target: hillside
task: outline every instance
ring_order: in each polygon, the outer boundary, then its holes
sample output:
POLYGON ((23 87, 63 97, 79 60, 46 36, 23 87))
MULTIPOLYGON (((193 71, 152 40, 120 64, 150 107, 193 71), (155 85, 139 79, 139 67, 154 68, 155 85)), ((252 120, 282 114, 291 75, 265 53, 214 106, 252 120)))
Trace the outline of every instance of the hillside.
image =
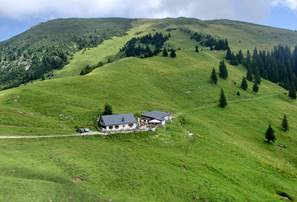
MULTIPOLYGON (((4 42, 0 43, 0 89, 15 87, 30 81, 47 77, 51 78, 54 70, 61 69, 68 64, 74 53, 80 50, 84 53, 89 47, 95 47, 104 41, 113 37, 123 37, 133 24, 138 24, 139 20, 115 18, 91 19, 77 19, 59 19, 40 24, 23 33, 4 42)), ((210 34, 219 38, 227 38, 231 42, 233 50, 244 49, 252 49, 256 47, 261 50, 266 49, 270 49, 274 46, 280 44, 285 44, 290 45, 294 44, 297 37, 296 32, 246 23, 225 20, 203 21, 195 19, 188 19, 184 18, 172 19, 171 18, 160 20, 143 20, 147 23, 153 23, 152 29, 190 29, 201 33, 210 34)))
POLYGON ((4 42, 0 43, 0 89, 14 87, 27 82, 47 76, 51 78, 51 72, 56 69, 60 69, 67 64, 73 53, 86 48, 95 47, 103 41, 112 37, 125 35, 127 30, 129 30, 131 26, 131 19, 107 18, 105 19, 59 19, 40 24, 19 35, 4 42))
POLYGON ((115 135, 107 138, 93 137, 30 139, 26 140, 0 139, 0 201, 92 201, 262 201, 284 201, 278 192, 285 192, 297 201, 297 170, 296 153, 297 107, 296 102, 288 99, 286 90, 268 81, 263 80, 258 94, 252 93, 250 81, 248 91, 240 90, 240 82, 246 71, 244 67, 228 65, 229 76, 227 80, 219 79, 218 85, 214 85, 209 82, 210 74, 213 67, 218 71, 219 62, 224 58, 225 51, 212 51, 200 46, 201 51, 197 54, 194 48, 197 44, 176 27, 198 30, 223 38, 228 38, 232 49, 272 48, 276 44, 295 44, 297 36, 294 32, 238 22, 224 21, 204 21, 183 19, 147 20, 134 21, 127 35, 113 38, 105 41, 99 46, 75 54, 66 67, 54 72, 55 78, 38 81, 12 89, 0 91, 0 136, 61 135, 73 133, 76 126, 90 127, 95 130, 94 122, 105 103, 111 104, 115 113, 138 113, 148 110, 158 109, 172 112, 175 117, 172 123, 154 133, 126 135, 115 135), (115 54, 128 40, 137 35, 160 31, 167 33, 169 28, 171 36, 164 46, 178 49, 176 58, 165 58, 160 55, 143 59, 133 57, 123 58, 103 66, 84 76, 78 76, 82 66, 93 64, 115 54), (278 141, 271 146, 264 141, 264 134, 269 122, 275 128, 278 141), (224 88, 229 104, 225 110, 217 106, 221 88, 224 88), (279 128, 284 113, 289 117, 290 131, 286 133, 279 128), (286 144, 287 148, 279 147, 286 144))

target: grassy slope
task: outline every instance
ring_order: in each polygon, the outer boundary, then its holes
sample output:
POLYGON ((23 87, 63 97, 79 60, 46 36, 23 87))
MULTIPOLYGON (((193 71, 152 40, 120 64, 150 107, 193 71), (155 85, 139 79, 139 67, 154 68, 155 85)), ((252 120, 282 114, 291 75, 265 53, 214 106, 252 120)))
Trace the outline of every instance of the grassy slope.
POLYGON ((257 96, 250 92, 243 92, 232 81, 239 83, 244 73, 243 68, 229 66, 230 78, 226 81, 220 80, 218 86, 211 85, 208 80, 212 67, 217 67, 224 53, 204 51, 198 54, 194 53, 192 44, 181 32, 174 32, 169 45, 182 48, 176 59, 157 57, 145 59, 128 58, 105 66, 84 77, 69 77, 34 83, 20 88, 0 92, 0 109, 1 135, 59 134, 72 132, 74 125, 93 126, 93 121, 105 102, 111 103, 115 112, 139 112, 152 109, 160 109, 174 112, 178 118, 164 129, 160 129, 156 134, 143 134, 122 136, 107 138, 86 138, 27 140, 0 140, 0 161, 5 163, 0 164, 0 201, 9 199, 13 201, 102 201, 111 199, 118 201, 279 201, 276 191, 284 191, 296 198, 297 169, 296 154, 297 106, 295 102, 289 101, 283 90, 276 85, 264 81, 257 96), (267 145, 263 140, 263 134, 270 121, 276 129, 278 140, 275 146, 267 145), (225 89, 229 104, 227 109, 221 110, 216 105, 221 86, 225 89), (291 130, 286 135, 278 128, 284 112, 289 115, 291 130), (186 125, 182 127, 178 122, 180 116, 186 117, 186 125), (288 144, 288 149, 280 149, 277 144, 288 144), (241 91, 242 96, 236 97, 236 91, 241 91), (188 132, 192 132, 195 136, 189 137, 188 132))
POLYGON ((135 22, 131 22, 135 29, 131 29, 127 34, 127 35, 119 37, 113 37, 112 39, 106 40, 101 44, 98 47, 94 48, 87 49, 86 51, 82 50, 74 54, 74 55, 70 63, 63 68, 62 70, 58 70, 54 73, 55 77, 76 76, 80 74, 82 68, 86 66, 87 65, 95 65, 99 62, 105 61, 109 56, 111 56, 116 55, 119 51, 119 49, 123 47, 126 43, 129 40, 133 37, 135 37, 138 33, 143 32, 147 32, 148 27, 152 24, 150 23, 140 24, 142 23, 137 21, 135 22))
POLYGON ((88 36, 92 33, 97 33, 97 35, 104 39, 110 38, 110 36, 119 36, 123 35, 123 30, 129 29, 131 21, 130 19, 114 18, 88 19, 71 18, 67 19, 58 19, 39 24, 24 32, 6 41, 0 42, 0 47, 2 46, 5 48, 13 48, 15 47, 20 48, 25 47, 25 49, 29 47, 33 49, 38 48, 52 47, 54 45, 72 45, 73 41, 73 37, 81 37, 88 36))
POLYGON ((195 31, 213 35, 222 38, 228 38, 232 46, 232 49, 237 50, 241 49, 245 50, 248 49, 252 50, 256 47, 261 50, 267 49, 270 50, 274 46, 281 44, 286 44, 290 46, 297 45, 296 43, 297 33, 293 31, 282 29, 278 29, 271 27, 264 26, 241 22, 232 21, 226 20, 221 20, 201 21, 194 19, 189 19, 181 18, 177 19, 167 19, 162 21, 158 23, 158 27, 161 28, 167 27, 169 22, 172 28, 175 27, 182 27, 189 28, 195 31))

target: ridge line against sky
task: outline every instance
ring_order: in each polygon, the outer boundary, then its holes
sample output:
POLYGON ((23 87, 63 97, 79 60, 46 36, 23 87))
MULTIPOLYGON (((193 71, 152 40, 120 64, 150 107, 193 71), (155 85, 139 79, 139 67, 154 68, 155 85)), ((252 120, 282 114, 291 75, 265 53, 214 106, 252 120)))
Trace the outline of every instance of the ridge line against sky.
POLYGON ((14 0, 0 0, 0 41, 7 39, 41 22, 57 18, 82 17, 86 18, 101 17, 114 17, 141 18, 153 18, 176 17, 184 16, 185 17, 192 17, 202 19, 227 19, 243 21, 295 30, 297 29, 297 0, 206 0, 138 0, 82 0, 28 0, 24 1, 14 0))

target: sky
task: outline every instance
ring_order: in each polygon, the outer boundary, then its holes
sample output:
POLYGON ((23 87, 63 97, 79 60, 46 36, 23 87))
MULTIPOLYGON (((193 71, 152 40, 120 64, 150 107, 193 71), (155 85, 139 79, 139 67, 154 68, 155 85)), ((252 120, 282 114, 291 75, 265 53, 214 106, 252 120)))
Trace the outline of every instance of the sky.
POLYGON ((297 30, 297 0, 206 0, 115 0, 23 0, 0 0, 0 42, 22 32, 35 25, 41 22, 57 18, 81 17, 85 18, 100 17, 116 17, 139 18, 153 18, 176 17, 193 17, 201 19, 228 19, 244 21, 267 25, 271 26, 297 30))

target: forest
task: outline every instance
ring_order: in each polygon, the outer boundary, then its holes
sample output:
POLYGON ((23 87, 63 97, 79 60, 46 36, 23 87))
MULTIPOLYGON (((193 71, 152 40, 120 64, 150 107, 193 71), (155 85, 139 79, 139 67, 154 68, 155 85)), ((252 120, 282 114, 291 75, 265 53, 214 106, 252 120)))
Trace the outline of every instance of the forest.
POLYGON ((227 39, 218 39, 208 34, 204 34, 196 32, 194 32, 190 30, 186 29, 182 29, 183 32, 190 36, 191 39, 196 41, 197 42, 201 45, 210 48, 210 50, 227 50, 229 47, 229 43, 227 39))
POLYGON ((246 67, 247 71, 246 79, 250 81, 254 81, 258 84, 262 83, 261 82, 261 78, 265 79, 278 84, 289 91, 289 97, 296 99, 297 79, 297 46, 293 49, 291 49, 287 46, 280 45, 275 47, 270 51, 260 51, 255 48, 252 53, 248 50, 244 58, 242 51, 237 52, 239 53, 234 53, 228 48, 226 55, 226 59, 230 60, 230 63, 234 65, 242 64, 246 67))
POLYGON ((135 37, 130 40, 126 44, 120 51, 123 55, 125 57, 139 57, 144 58, 151 57, 155 55, 158 55, 161 51, 165 42, 170 38, 170 34, 169 34, 165 36, 161 33, 156 33, 154 34, 150 34, 139 37, 135 37))

